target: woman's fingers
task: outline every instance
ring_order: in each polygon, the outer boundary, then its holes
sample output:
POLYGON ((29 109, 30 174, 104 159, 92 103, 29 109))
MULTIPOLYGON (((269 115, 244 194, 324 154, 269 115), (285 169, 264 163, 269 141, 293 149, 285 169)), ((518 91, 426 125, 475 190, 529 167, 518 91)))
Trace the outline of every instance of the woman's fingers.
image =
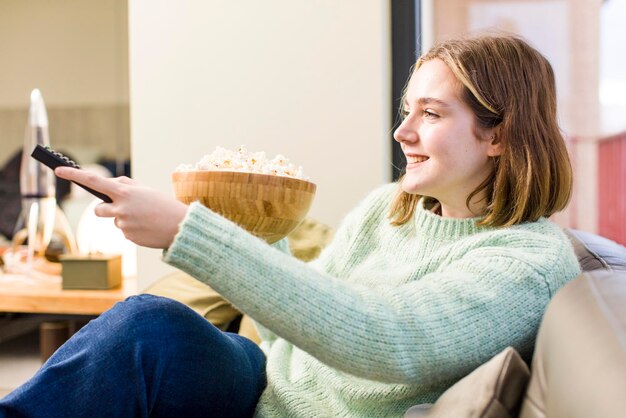
POLYGON ((118 189, 118 184, 111 179, 103 177, 94 173, 69 167, 59 167, 55 169, 55 174, 59 177, 78 183, 110 196, 112 198, 115 196, 118 189))
POLYGON ((117 215, 114 211, 114 209, 113 204, 105 203, 101 203, 97 205, 96 205, 94 209, 94 213, 99 217, 114 217, 117 215))
POLYGON ((108 195, 113 199, 113 203, 101 203, 95 207, 94 211, 97 216, 114 218, 114 224, 123 232, 125 237, 139 245, 154 248, 166 248, 170 246, 187 211, 187 206, 170 196, 152 189, 141 186, 129 177, 107 178, 80 170, 60 167, 54 171, 59 177, 76 182, 108 195))

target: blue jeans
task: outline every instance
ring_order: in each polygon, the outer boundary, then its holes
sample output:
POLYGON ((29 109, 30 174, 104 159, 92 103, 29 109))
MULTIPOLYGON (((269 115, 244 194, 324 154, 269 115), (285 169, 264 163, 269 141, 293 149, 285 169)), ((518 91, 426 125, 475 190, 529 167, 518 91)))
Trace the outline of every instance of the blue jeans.
POLYGON ((240 417, 252 415, 259 397, 266 385, 265 368, 265 356, 255 343, 236 334, 222 332, 188 307, 170 299, 149 295, 138 295, 117 304, 84 327, 55 352, 30 381, 0 400, 0 417, 107 417, 240 417))

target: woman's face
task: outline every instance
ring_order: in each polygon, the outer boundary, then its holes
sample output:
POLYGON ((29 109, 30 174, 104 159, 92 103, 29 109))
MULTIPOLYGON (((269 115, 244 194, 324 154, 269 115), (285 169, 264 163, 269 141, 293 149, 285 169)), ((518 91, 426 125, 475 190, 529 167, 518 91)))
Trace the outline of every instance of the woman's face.
POLYGON ((494 129, 477 129, 474 115, 470 108, 461 99, 462 85, 443 61, 436 58, 423 63, 410 79, 406 94, 404 120, 394 133, 395 140, 399 142, 407 160, 406 173, 401 185, 405 192, 432 197, 441 202, 442 216, 462 218, 475 216, 481 212, 485 205, 484 201, 478 203, 479 198, 474 198, 470 206, 472 210, 467 209, 466 199, 488 176, 493 169, 493 165, 489 157, 501 154, 500 145, 490 138, 496 133, 494 129))

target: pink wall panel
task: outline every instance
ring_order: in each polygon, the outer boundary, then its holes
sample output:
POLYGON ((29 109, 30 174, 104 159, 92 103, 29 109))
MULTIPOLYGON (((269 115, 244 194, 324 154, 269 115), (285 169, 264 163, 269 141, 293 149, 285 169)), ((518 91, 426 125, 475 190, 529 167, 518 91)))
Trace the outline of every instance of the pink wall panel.
POLYGON ((598 199, 599 209, 598 230, 599 234, 622 244, 626 246, 626 132, 603 140, 599 142, 598 157, 598 199))

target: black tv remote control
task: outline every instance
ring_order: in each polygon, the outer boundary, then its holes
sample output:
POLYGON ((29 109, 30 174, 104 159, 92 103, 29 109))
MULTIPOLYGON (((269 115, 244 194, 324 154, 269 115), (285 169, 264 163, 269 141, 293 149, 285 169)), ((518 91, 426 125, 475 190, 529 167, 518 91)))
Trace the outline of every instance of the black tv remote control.
MULTIPOLYGON (((52 169, 53 170, 60 166, 65 166, 80 169, 80 166, 75 162, 63 154, 53 150, 47 146, 37 145, 31 154, 31 156, 52 169)), ((73 182, 90 193, 108 203, 112 203, 112 199, 108 196, 92 189, 79 183, 73 182)))

